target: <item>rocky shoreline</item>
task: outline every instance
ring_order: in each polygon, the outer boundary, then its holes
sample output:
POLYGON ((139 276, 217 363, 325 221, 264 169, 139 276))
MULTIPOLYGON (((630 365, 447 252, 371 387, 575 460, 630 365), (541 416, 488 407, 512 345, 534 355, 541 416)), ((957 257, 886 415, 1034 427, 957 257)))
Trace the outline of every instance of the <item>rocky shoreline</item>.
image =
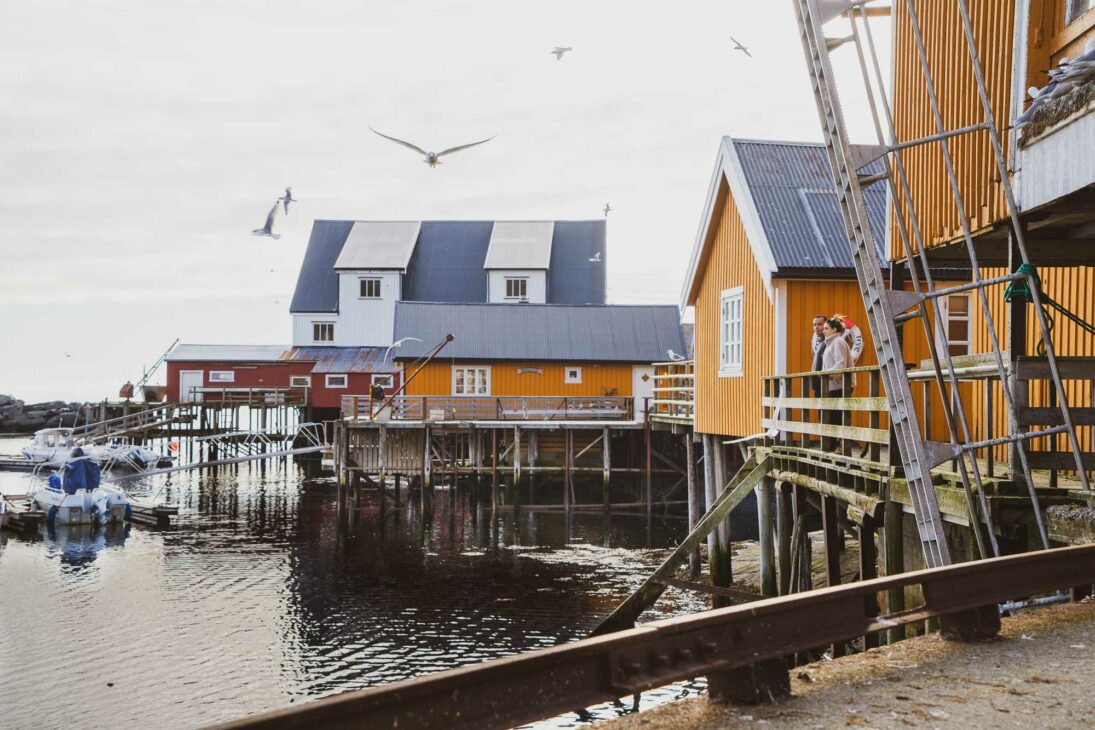
POLYGON ((0 394, 0 433, 32 433, 37 430, 61 425, 72 426, 80 416, 83 403, 75 402, 54 401, 28 404, 10 395, 0 394))

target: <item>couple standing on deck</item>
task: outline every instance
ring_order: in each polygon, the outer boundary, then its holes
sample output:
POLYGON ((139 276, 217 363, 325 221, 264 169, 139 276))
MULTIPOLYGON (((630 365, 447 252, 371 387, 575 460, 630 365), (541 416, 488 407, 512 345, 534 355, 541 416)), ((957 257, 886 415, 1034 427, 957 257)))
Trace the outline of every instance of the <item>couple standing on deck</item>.
MULTIPOLYGON (((813 322, 814 331, 811 342, 814 357, 811 370, 817 372, 846 369, 854 367, 863 349, 863 336, 857 325, 847 316, 838 314, 828 318, 823 315, 815 315, 813 322)), ((850 396, 854 387, 854 374, 845 379, 845 374, 834 374, 827 376, 819 376, 811 379, 811 389, 820 397, 838 398, 850 396)), ((842 422, 843 411, 825 410, 824 423, 839 426, 842 422)), ((833 441, 827 438, 822 447, 831 451, 833 441)))

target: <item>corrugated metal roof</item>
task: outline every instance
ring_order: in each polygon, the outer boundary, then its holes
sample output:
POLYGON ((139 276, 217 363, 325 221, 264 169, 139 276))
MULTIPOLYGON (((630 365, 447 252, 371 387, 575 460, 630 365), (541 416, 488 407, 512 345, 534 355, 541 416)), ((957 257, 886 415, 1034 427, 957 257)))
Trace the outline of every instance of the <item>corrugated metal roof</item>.
POLYGON ((550 263, 554 225, 554 221, 498 221, 494 223, 484 266, 485 269, 548 269, 550 263))
MULTIPOLYGON (((452 302, 486 302, 488 298, 488 279, 484 265, 494 225, 494 221, 423 221, 402 283, 402 298, 409 301, 452 302)), ((550 265, 547 277, 547 302, 563 304, 603 304, 605 300, 606 227, 603 220, 589 221, 555 221, 550 253, 550 265)), ((335 264, 353 226, 353 221, 318 221, 314 224, 290 310, 294 313, 338 312, 338 280, 335 264)))
POLYGON ((676 306, 585 305, 581 306, 522 304, 451 304, 398 302, 395 316, 395 338, 416 337, 424 342, 406 342, 393 357, 400 359, 416 358, 428 352, 450 332, 456 339, 442 351, 442 358, 481 360, 648 363, 665 360, 668 349, 683 353, 686 349, 676 306))
POLYGON ((386 347, 294 347, 283 353, 281 360, 290 361, 315 362, 312 372, 317 374, 328 373, 350 373, 395 372, 397 368, 390 359, 385 360, 386 347))
POLYGON ((279 360, 289 347, 285 345, 225 345, 187 344, 183 343, 175 346, 165 359, 170 362, 187 361, 247 362, 270 362, 279 360))
POLYGON ((421 225, 420 221, 358 221, 353 224, 334 266, 335 269, 406 269, 414 251, 421 225))
MULTIPOLYGON (((778 268, 850 268, 854 266, 826 150, 822 144, 776 142, 733 139, 745 177, 778 268)), ((872 232, 880 257, 885 260, 885 225, 887 198, 884 182, 876 182, 864 190, 872 232)), ((872 174, 883 171, 882 161, 876 161, 862 171, 872 174)))
POLYGON ((334 266, 354 221, 338 221, 316 220, 313 225, 309 241, 298 278, 290 309, 290 313, 322 313, 338 311, 338 276, 334 266))

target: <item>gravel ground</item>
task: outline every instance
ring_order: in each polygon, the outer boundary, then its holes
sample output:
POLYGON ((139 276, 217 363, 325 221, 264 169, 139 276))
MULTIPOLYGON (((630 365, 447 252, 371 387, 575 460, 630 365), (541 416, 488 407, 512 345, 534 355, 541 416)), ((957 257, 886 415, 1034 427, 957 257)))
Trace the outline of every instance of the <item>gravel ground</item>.
POLYGON ((792 670, 792 697, 773 705, 733 706, 712 704, 704 697, 680 701, 597 725, 608 730, 683 728, 689 730, 758 724, 782 727, 967 727, 1044 728, 1085 725, 1095 709, 1095 601, 1033 609, 1004 620, 1000 639, 966 645, 941 640, 937 634, 922 636, 846 658, 803 666, 792 670))

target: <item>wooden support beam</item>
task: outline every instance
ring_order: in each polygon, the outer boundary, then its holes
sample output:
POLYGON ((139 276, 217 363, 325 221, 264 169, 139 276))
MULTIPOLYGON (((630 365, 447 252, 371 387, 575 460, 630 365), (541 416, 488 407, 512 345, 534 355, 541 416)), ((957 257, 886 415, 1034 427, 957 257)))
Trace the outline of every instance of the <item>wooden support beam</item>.
POLYGON ((644 500, 647 506, 647 512, 648 516, 652 515, 653 502, 652 491, 652 476, 651 472, 652 462, 652 435, 650 422, 648 418, 644 424, 645 464, 644 487, 644 500))
POLYGON ((777 595, 774 529, 773 499, 774 495, 774 481, 769 477, 765 477, 757 487, 755 491, 758 504, 758 523, 761 594, 767 597, 777 595))
MULTIPOLYGON (((715 531, 714 549, 709 545, 709 568, 712 583, 717 586, 728 587, 733 582, 730 546, 730 528, 728 519, 719 522, 715 531)), ((709 503, 713 503, 721 493, 723 486, 727 481, 723 446, 719 437, 712 435, 707 435, 709 450, 708 454, 712 467, 712 480, 709 493, 709 503)), ((717 598, 714 602, 715 607, 721 607, 721 603, 717 598)))
MULTIPOLYGON (((689 431, 684 434, 686 458, 688 519, 689 530, 693 530, 700 517, 700 494, 698 488, 695 471, 694 434, 689 431)), ((689 576, 694 579, 699 576, 701 568, 701 558, 698 545, 689 555, 689 576)), ((606 492, 607 490, 607 471, 606 473, 606 492)))
POLYGON ((513 427, 513 440, 512 479, 513 481, 510 492, 510 500, 511 504, 516 504, 516 494, 519 489, 521 474, 521 431, 520 427, 513 427))
MULTIPOLYGON (((602 494, 604 511, 606 515, 610 513, 611 509, 611 435, 608 426, 604 427, 601 439, 602 449, 602 494)), ((693 525, 690 521, 690 530, 693 525)))
MULTIPOLYGON (((903 543, 903 507, 899 502, 887 501, 884 506, 883 529, 883 571, 886 576, 892 576, 904 572, 903 543)), ((892 614, 905 610, 904 589, 900 586, 886 590, 886 614, 892 614)), ((887 643, 892 643, 905 638, 905 627, 894 627, 887 632, 887 643)))
POLYGON ((792 535, 794 523, 792 485, 785 482, 780 482, 776 494, 776 519, 779 590, 780 595, 787 595, 792 591, 791 575, 791 568, 793 559, 792 546, 792 535))
MULTIPOLYGON (((869 580, 878 577, 877 560, 877 551, 875 543, 877 521, 865 516, 858 528, 858 549, 860 580, 869 580)), ((876 595, 873 594, 865 598, 865 611, 868 616, 878 616, 880 611, 876 595)), ((878 646, 878 633, 871 633, 864 636, 865 648, 872 648, 878 646)))
POLYGON ((492 482, 491 496, 492 498, 492 510, 496 510, 498 506, 498 484, 499 480, 498 465, 498 448, 497 429, 491 428, 491 441, 492 445, 491 452, 491 458, 492 462, 491 466, 492 482))

